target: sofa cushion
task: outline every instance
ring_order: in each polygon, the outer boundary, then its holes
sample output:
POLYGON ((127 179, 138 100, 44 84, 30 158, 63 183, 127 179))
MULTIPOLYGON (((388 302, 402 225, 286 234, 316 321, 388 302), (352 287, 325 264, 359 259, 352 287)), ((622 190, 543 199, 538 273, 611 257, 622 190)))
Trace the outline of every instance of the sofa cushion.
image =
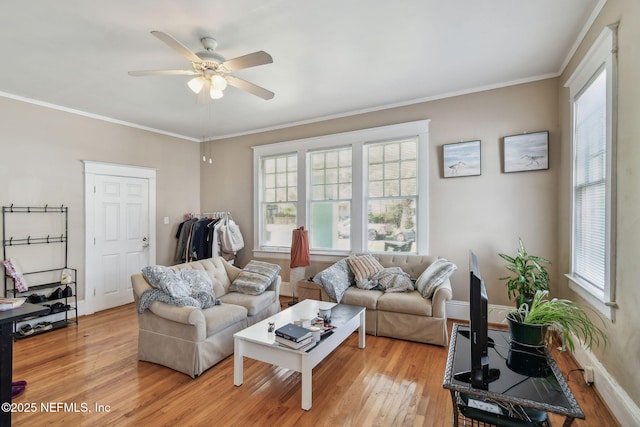
POLYGON ((246 321, 247 313, 247 308, 238 305, 224 304, 214 306, 203 310, 202 310, 205 318, 206 328, 206 335, 209 337, 218 332, 223 330, 236 323, 246 321))
POLYGON ((383 292, 376 290, 368 290, 360 289, 356 287, 349 287, 345 293, 342 300, 342 303, 351 305, 364 307, 368 310, 376 310, 378 300, 383 294, 383 292))
POLYGON ((269 290, 259 295, 249 295, 238 292, 230 292, 220 298, 223 304, 232 304, 242 306, 246 308, 249 316, 253 316, 259 313, 263 310, 267 308, 276 301, 276 296, 275 291, 269 290))
POLYGON ((457 269, 456 265, 443 258, 440 258, 433 262, 418 278, 415 285, 417 291, 425 298, 430 299, 435 291, 435 289, 454 273, 457 269))
POLYGON ((322 287, 330 297, 339 303, 341 302, 344 293, 351 285, 353 281, 353 275, 350 270, 348 265, 346 259, 342 259, 324 270, 320 272, 313 277, 313 282, 322 287))
POLYGON ((432 307, 431 300, 423 298, 421 294, 416 291, 411 292, 397 293, 386 293, 380 296, 377 301, 377 310, 382 311, 411 314, 421 316, 432 317, 432 307))
POLYGON ((366 286, 366 282, 370 277, 384 268, 372 255, 368 254, 364 255, 347 257, 347 262, 354 275, 357 287, 362 287, 366 286))
POLYGON ((260 261, 252 260, 244 268, 230 286, 229 290, 244 293, 250 295, 261 295, 265 290, 277 276, 281 269, 280 265, 260 261))

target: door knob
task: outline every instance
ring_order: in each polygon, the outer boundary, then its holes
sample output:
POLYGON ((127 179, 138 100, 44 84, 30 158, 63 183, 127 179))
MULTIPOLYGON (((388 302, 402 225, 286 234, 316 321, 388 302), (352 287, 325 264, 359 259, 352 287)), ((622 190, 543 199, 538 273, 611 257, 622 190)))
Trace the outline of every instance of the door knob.
POLYGON ((143 244, 142 246, 143 248, 147 248, 149 245, 148 238, 146 237, 145 236, 142 240, 143 244))

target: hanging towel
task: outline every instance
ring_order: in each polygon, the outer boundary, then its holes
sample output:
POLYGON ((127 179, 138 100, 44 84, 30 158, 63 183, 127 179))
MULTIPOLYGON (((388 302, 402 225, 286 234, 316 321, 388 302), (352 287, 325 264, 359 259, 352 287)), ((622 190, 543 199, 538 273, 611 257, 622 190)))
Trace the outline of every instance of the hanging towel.
POLYGON ((302 226, 297 229, 294 229, 292 233, 291 258, 290 268, 301 267, 305 267, 310 265, 308 230, 305 230, 303 226, 302 226))

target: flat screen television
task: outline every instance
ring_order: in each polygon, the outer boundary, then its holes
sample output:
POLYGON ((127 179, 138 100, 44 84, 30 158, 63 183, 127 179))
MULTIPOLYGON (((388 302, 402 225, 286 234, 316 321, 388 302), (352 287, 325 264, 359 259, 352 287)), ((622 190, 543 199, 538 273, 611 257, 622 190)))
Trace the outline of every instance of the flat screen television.
POLYGON ((487 389, 489 383, 498 379, 500 374, 499 370, 490 368, 489 363, 488 348, 493 346, 493 341, 488 336, 488 299, 484 282, 480 274, 476 255, 471 250, 469 253, 469 264, 470 278, 469 282, 470 294, 470 326, 469 330, 470 350, 471 355, 470 362, 470 370, 455 374, 454 378, 462 382, 470 383, 472 387, 477 388, 487 389))

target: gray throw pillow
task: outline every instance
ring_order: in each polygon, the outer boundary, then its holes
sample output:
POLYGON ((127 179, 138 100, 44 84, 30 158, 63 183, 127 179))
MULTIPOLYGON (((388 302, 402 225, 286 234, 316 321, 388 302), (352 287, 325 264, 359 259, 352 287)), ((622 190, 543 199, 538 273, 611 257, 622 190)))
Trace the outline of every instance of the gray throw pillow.
POLYGON ((424 298, 428 299, 432 297, 437 287, 443 283, 447 279, 457 270, 457 266, 444 258, 440 258, 431 264, 419 277, 416 281, 415 288, 424 298))
POLYGON ((252 260, 244 268, 230 286, 230 291, 235 291, 250 295, 261 295, 277 276, 281 268, 279 265, 265 262, 252 260))
POLYGON ((142 268, 142 273, 151 286, 175 298, 182 298, 190 296, 190 288, 174 270, 165 266, 155 265, 142 268))
POLYGON ((323 288, 331 298, 335 300, 339 303, 347 289, 351 286, 353 279, 353 274, 352 274, 346 259, 342 259, 326 269, 320 272, 313 277, 313 282, 317 284, 323 288))

